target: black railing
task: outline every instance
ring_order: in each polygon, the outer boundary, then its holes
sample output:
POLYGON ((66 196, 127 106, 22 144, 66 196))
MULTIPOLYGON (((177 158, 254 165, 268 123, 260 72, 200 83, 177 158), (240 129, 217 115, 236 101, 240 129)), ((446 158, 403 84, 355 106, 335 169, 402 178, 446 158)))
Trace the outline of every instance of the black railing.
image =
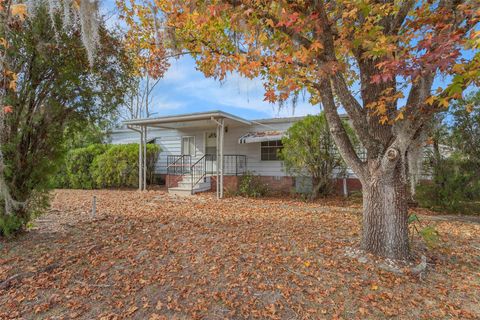
MULTIPOLYGON (((176 176, 190 175, 191 181, 190 180, 192 191, 196 185, 206 178, 207 175, 215 175, 217 172, 217 156, 212 154, 206 154, 192 164, 192 157, 189 155, 171 155, 167 156, 167 175, 176 176)), ((223 171, 224 175, 236 176, 245 174, 247 170, 247 157, 244 155, 224 155, 223 171)), ((167 187, 170 187, 171 183, 167 182, 167 187)), ((171 180, 167 178, 169 182, 171 180)))
POLYGON ((224 159, 223 168, 224 175, 232 175, 236 176, 245 174, 247 170, 247 159, 245 155, 224 155, 224 159))
POLYGON ((207 167, 208 163, 207 159, 212 155, 206 154, 195 162, 190 169, 191 175, 192 191, 200 181, 205 180, 205 178, 207 174, 207 167))
POLYGON ((182 175, 190 173, 190 171, 192 164, 192 160, 190 155, 168 155, 167 158, 167 174, 170 175, 182 175))

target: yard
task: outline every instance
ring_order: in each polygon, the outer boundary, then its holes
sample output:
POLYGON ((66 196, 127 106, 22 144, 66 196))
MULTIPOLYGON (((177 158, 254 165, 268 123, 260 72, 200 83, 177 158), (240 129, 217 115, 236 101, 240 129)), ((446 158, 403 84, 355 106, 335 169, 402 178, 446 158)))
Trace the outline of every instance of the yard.
MULTIPOLYGON (((370 260, 365 263, 346 255, 346 248, 358 246, 361 215, 359 206, 346 204, 338 200, 312 204, 294 200, 228 198, 217 202, 211 193, 188 198, 175 198, 161 191, 85 191, 61 190, 55 192, 51 211, 35 221, 31 231, 12 240, 0 242, 0 319, 95 319, 237 319, 266 318, 279 319, 384 318, 409 319, 456 318, 469 319, 480 318, 480 223, 474 219, 452 219, 421 215, 421 220, 434 226, 440 233, 441 241, 437 248, 426 253, 429 264, 426 272, 420 276, 406 273, 400 275, 389 272, 370 260), (92 195, 97 195, 97 215, 92 218, 91 211, 92 195)), ((415 253, 426 251, 419 239, 415 239, 415 253)))

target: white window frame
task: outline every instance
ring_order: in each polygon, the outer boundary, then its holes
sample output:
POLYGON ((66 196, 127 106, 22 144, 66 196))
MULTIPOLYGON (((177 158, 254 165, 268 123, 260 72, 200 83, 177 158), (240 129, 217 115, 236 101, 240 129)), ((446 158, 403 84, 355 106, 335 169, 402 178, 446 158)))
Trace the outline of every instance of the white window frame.
POLYGON ((182 136, 181 139, 181 154, 184 155, 196 156, 196 147, 195 136, 182 136), (190 150, 190 153, 186 153, 184 149, 184 139, 192 139, 192 144, 193 150, 190 150))

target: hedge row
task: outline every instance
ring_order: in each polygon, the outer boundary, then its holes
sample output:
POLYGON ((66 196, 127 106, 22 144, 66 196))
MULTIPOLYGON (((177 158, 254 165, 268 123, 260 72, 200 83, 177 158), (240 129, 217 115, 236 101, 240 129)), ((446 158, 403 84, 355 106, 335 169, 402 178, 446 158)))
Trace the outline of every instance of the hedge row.
MULTIPOLYGON (((138 144, 115 145, 107 145, 95 144, 84 148, 80 148, 71 150, 67 153, 64 164, 60 172, 55 179, 55 184, 57 188, 90 189, 116 187, 134 187, 138 186, 138 174, 139 168, 138 163, 139 149, 138 144)), ((154 179, 154 167, 160 151, 160 146, 153 144, 147 144, 147 183, 152 183, 154 179)))

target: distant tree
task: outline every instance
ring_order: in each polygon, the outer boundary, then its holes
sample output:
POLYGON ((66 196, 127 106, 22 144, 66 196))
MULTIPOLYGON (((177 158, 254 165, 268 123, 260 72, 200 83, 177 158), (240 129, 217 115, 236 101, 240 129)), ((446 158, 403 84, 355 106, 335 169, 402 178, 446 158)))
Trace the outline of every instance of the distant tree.
POLYGON ((430 146, 427 150, 425 168, 431 177, 431 181, 421 183, 418 188, 417 199, 421 205, 433 209, 455 213, 480 213, 480 206, 478 202, 480 197, 480 93, 473 93, 456 102, 450 111, 436 116, 432 124, 430 132, 430 146))
POLYGON ((120 118, 127 120, 130 119, 147 118, 153 115, 152 105, 153 93, 170 65, 168 61, 169 57, 165 48, 162 35, 155 26, 157 20, 154 19, 155 11, 154 7, 147 7, 142 5, 138 5, 132 0, 129 5, 119 0, 118 3, 121 17, 128 18, 128 17, 141 16, 142 21, 149 25, 149 32, 145 34, 144 29, 133 28, 129 28, 125 35, 125 41, 126 47, 135 67, 135 76, 128 87, 124 104, 119 114, 120 118))
POLYGON ((81 33, 74 28, 63 28, 59 13, 55 14, 53 22, 46 6, 40 6, 34 15, 15 22, 8 31, 9 47, 6 53, 6 60, 12 71, 18 75, 15 88, 8 88, 4 101, 13 109, 5 117, 5 132, 2 137, 2 149, 5 163, 4 174, 13 204, 10 212, 2 207, 0 214, 0 220, 15 220, 15 226, 22 226, 27 223, 36 205, 36 199, 48 189, 49 176, 54 173, 63 154, 66 128, 73 130, 83 127, 88 123, 92 123, 110 114, 123 102, 124 88, 131 76, 130 63, 118 36, 101 25, 99 31, 101 46, 98 50, 92 65, 83 46, 81 33))
MULTIPOLYGON (((336 170, 339 173, 346 171, 346 165, 339 153, 329 129, 324 113, 317 115, 311 115, 296 123, 288 129, 286 137, 282 139, 283 145, 281 156, 286 166, 288 172, 296 176, 306 176, 312 178, 313 188, 310 195, 311 199, 315 199, 320 195, 324 196, 332 193, 334 188, 334 174, 336 170)), ((351 129, 345 121, 344 125, 353 137, 354 135, 351 129)))
POLYGON ((452 122, 450 126, 452 134, 452 142, 453 146, 471 159, 480 162, 480 91, 469 94, 466 98, 459 101, 454 104, 451 112, 452 118, 452 122))

